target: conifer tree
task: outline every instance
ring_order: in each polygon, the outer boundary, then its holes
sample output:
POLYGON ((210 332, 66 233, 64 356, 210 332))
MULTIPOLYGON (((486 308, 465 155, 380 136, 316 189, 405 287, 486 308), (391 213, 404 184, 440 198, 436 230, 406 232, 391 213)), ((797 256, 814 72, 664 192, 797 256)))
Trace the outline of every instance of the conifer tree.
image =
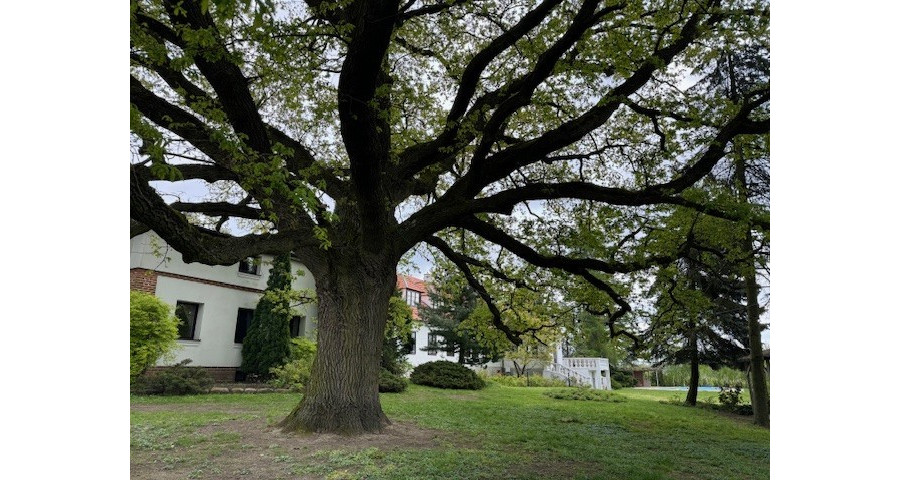
POLYGON ((478 305, 479 301, 478 295, 470 285, 459 282, 455 285, 447 282, 429 286, 429 297, 432 301, 432 305, 422 305, 419 310, 425 323, 430 327, 430 331, 438 336, 437 344, 429 347, 444 351, 450 355, 458 354, 458 364, 481 365, 498 358, 498 354, 492 348, 483 346, 479 343, 471 331, 460 328, 460 324, 468 318, 478 305))
POLYGON ((690 249, 685 257, 660 270, 650 293, 654 298, 656 311, 644 336, 651 356, 657 364, 690 364, 690 376, 685 403, 692 406, 696 405, 699 385, 699 365, 707 365, 715 369, 724 366, 736 367, 738 358, 747 354, 749 342, 746 326, 746 309, 742 304, 746 292, 742 288, 736 264, 722 261, 711 254, 690 249))
POLYGON ((244 373, 267 376, 270 368, 282 365, 290 353, 290 323, 292 315, 290 295, 292 281, 290 255, 283 254, 275 257, 264 294, 258 303, 243 343, 242 355, 243 359, 241 368, 244 373))

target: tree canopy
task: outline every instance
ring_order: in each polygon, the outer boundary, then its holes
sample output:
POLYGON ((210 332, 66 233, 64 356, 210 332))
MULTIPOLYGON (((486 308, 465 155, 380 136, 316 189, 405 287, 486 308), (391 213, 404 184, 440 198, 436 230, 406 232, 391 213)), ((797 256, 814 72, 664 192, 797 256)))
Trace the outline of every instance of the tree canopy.
MULTIPOLYGON (((131 214, 136 230, 152 229, 191 262, 228 265, 261 252, 293 252, 315 275, 319 305, 319 353, 307 394, 284 428, 352 432, 378 430, 387 422, 377 401, 377 362, 398 260, 424 242, 452 261, 486 305, 492 326, 517 346, 532 326, 509 324, 486 284, 504 282, 537 290, 552 273, 575 277, 600 295, 595 299, 614 336, 627 331, 620 326, 631 309, 615 277, 674 260, 680 249, 647 257, 638 247, 644 240, 639 219, 658 205, 675 205, 767 230, 766 206, 704 193, 698 183, 733 158, 736 140, 768 138, 768 3, 755 1, 445 0, 361 0, 286 2, 271 0, 133 0, 131 4, 131 214), (749 78, 737 96, 706 87, 725 51, 757 51, 766 75, 749 78), (193 182, 209 190, 207 198, 170 200, 162 196, 169 182, 193 182), (581 233, 598 233, 590 255, 582 255, 581 233), (481 245, 479 251, 464 249, 454 238, 460 234, 481 245)), ((768 149, 765 139, 745 143, 768 149)))

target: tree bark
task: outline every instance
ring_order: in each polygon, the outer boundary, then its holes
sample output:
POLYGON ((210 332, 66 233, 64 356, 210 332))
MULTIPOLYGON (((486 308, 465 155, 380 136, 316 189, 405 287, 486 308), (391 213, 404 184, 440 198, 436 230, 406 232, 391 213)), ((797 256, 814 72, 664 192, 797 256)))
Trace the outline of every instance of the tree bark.
POLYGON ((689 346, 690 354, 690 376, 688 390, 685 402, 686 405, 692 406, 696 406, 698 393, 699 381, 699 360, 697 342, 697 337, 695 325, 692 322, 689 326, 690 330, 689 346))
POLYGON ((388 315, 389 299, 395 288, 395 265, 374 267, 359 255, 342 255, 332 253, 327 273, 316 276, 316 288, 318 299, 317 355, 312 367, 310 380, 300 404, 277 425, 285 432, 298 431, 337 433, 349 435, 378 432, 391 423, 381 409, 378 393, 378 379, 384 331, 388 315))
MULTIPOLYGON (((750 387, 751 399, 754 415, 754 423, 765 427, 769 427, 769 403, 765 372, 765 365, 761 337, 761 327, 759 323, 760 310, 757 299, 758 293, 758 287, 755 276, 756 272, 755 268, 748 267, 745 276, 745 280, 748 298, 748 325, 750 341, 750 387)), ((745 249, 752 252, 752 237, 748 227, 745 239, 745 249)))
MULTIPOLYGON (((742 250, 747 259, 744 266, 744 279, 747 296, 748 325, 750 348, 750 386, 751 400, 754 416, 754 423, 765 427, 769 427, 769 401, 765 373, 765 367, 761 337, 761 327, 759 323, 760 309, 758 302, 759 287, 756 281, 756 270, 752 229, 749 223, 745 227, 744 236, 742 240, 742 250)), ((736 173, 739 195, 742 202, 747 203, 748 199, 746 171, 746 162, 742 154, 740 144, 736 142, 736 173)))

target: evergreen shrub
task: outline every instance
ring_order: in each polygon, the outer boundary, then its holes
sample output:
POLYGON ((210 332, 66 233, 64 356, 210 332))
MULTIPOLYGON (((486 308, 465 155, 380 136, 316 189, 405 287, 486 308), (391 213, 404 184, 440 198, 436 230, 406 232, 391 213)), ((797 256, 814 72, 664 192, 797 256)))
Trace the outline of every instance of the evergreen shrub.
POLYGON ((422 364, 416 367, 412 372, 410 379, 414 384, 450 389, 467 389, 474 390, 484 388, 486 384, 475 372, 464 366, 448 361, 436 361, 422 364))
POLYGON ((610 378, 611 382, 610 382, 613 389, 628 388, 635 387, 636 383, 636 379, 634 378, 633 371, 629 370, 618 369, 614 367, 611 367, 610 378))
POLYGON ((407 380, 400 376, 392 373, 386 369, 382 368, 379 377, 379 392, 386 393, 397 393, 405 391, 407 387, 407 380))
POLYGON ((292 317, 291 300, 292 279, 290 257, 288 253, 275 257, 267 283, 267 289, 258 303, 243 341, 241 370, 250 377, 265 378, 269 373, 271 368, 283 365, 289 358, 291 345, 290 322, 292 317))
POLYGON ((132 392, 137 394, 158 395, 186 395, 204 393, 214 384, 212 377, 203 369, 196 367, 186 367, 192 360, 186 359, 153 375, 144 375, 132 381, 132 392))

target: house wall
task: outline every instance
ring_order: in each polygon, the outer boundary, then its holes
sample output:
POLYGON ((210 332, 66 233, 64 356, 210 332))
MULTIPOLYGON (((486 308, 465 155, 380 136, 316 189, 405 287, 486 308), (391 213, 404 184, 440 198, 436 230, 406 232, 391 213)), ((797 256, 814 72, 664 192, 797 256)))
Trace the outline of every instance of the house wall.
POLYGON ((458 354, 448 355, 444 351, 440 350, 434 355, 430 355, 427 351, 421 350, 428 345, 428 335, 432 329, 424 325, 414 332, 416 345, 412 354, 406 356, 406 360, 415 367, 421 364, 440 360, 444 360, 454 362, 458 362, 458 354))
MULTIPOLYGON (((174 307, 178 301, 200 304, 194 340, 178 340, 179 347, 175 353, 175 362, 190 358, 192 366, 217 367, 224 378, 228 376, 228 369, 235 369, 241 365, 241 345, 234 342, 238 308, 254 309, 265 288, 273 256, 263 255, 259 276, 238 272, 238 265, 224 266, 208 266, 197 263, 187 264, 183 262, 179 253, 170 248, 155 234, 148 232, 131 239, 131 289, 155 294, 159 298, 174 307)), ((295 278, 293 286, 294 290, 315 290, 314 279, 301 263, 294 261, 292 265, 292 273, 303 271, 304 275, 295 278)), ((317 307, 312 304, 297 308, 299 314, 306 316, 305 333, 309 336, 314 335, 317 307)))

